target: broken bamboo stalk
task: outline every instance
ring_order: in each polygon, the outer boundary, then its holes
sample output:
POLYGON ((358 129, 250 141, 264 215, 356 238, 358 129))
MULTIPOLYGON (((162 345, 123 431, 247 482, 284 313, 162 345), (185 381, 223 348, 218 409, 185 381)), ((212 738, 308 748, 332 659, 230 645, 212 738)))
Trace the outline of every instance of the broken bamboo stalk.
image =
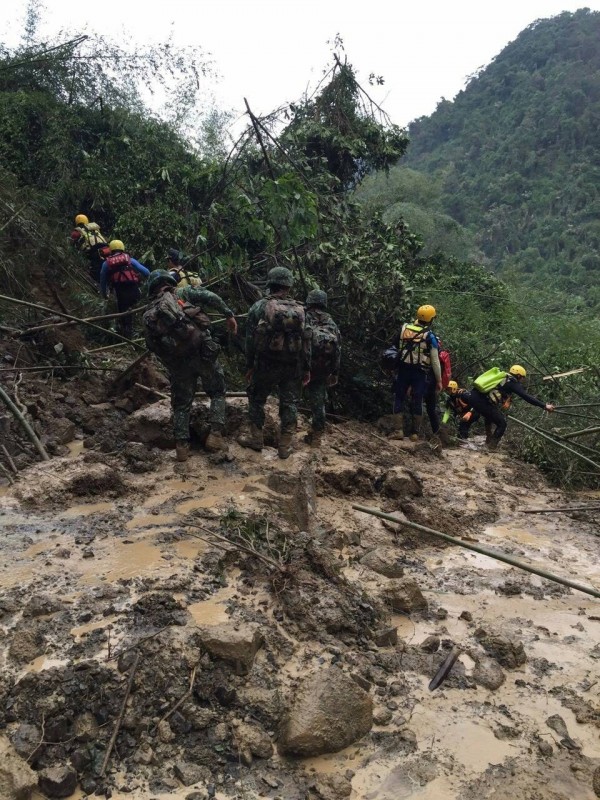
POLYGON ((521 513, 535 514, 540 513, 558 513, 567 512, 600 510, 600 505, 594 505, 592 506, 561 507, 543 509, 545 508, 527 509, 519 509, 521 513))
POLYGON ((0 368, 0 373, 25 372, 41 372, 59 370, 70 370, 97 371, 114 371, 119 369, 119 367, 106 367, 96 366, 74 365, 62 365, 54 364, 56 365, 21 367, 0 368))
POLYGON ((15 304, 42 310, 50 314, 63 317, 68 320, 80 323, 99 331, 105 334, 109 334, 123 341, 123 342, 137 347, 139 345, 134 345, 133 341, 128 339, 113 331, 83 320, 66 313, 37 304, 21 300, 4 295, 0 295, 0 301, 3 300, 15 304))
MULTIPOLYGON (((164 399, 170 399, 170 394, 165 393, 137 382, 136 381, 135 386, 144 390, 152 393, 164 399)), ((247 393, 245 392, 226 392, 225 395, 227 397, 236 397, 247 398, 247 393)), ((195 396, 209 396, 203 391, 195 392, 195 396)))
MULTIPOLYGON (((227 544, 231 548, 240 550, 259 559, 282 572, 285 572, 285 566, 271 558, 262 554, 257 551, 233 541, 222 535, 202 526, 189 521, 185 520, 184 525, 190 527, 194 527, 219 540, 227 544)), ((221 547, 223 546, 211 541, 200 535, 190 531, 190 535, 195 536, 213 546, 221 547)))
MULTIPOLYGON (((119 318, 128 315, 133 315, 146 310, 148 306, 146 305, 123 312, 118 312, 85 318, 81 318, 81 322, 93 322, 119 318)), ((64 320, 66 321, 55 323, 47 323, 39 326, 28 328, 19 332, 20 335, 24 335, 41 331, 46 329, 76 325, 78 323, 73 320, 64 320)))
POLYGON ((11 486, 14 485, 15 481, 11 473, 4 465, 0 463, 0 472, 2 472, 5 476, 11 486))
POLYGON ((600 426, 598 426, 589 428, 573 432, 561 434, 563 439, 570 439, 579 437, 587 434, 600 432, 600 426))
POLYGON ((132 688, 133 682, 140 658, 140 653, 138 652, 130 669, 129 679, 118 718, 106 751, 100 772, 100 777, 104 776, 118 733, 120 729, 125 712, 126 705, 132 688))
POLYGON ((2 443, 1 448, 3 453, 12 471, 16 474, 19 472, 12 458, 5 445, 2 443))
POLYGON ((88 354, 92 354, 105 351, 111 349, 122 347, 129 344, 138 348, 140 347, 140 343, 145 340, 141 337, 137 339, 126 339, 125 341, 101 347, 86 351, 88 354))
POLYGON ((4 402, 13 415, 22 426, 30 440, 34 445, 41 457, 43 461, 50 461, 49 455, 32 427, 18 408, 0 385, 0 397, 4 402))
POLYGON ((588 403, 581 403, 561 405, 557 405, 554 409, 577 408, 596 407, 600 406, 600 402, 590 402, 588 403))
POLYGON ((400 519, 384 512, 361 505, 353 504, 352 508, 358 511, 379 517, 403 526, 413 528, 444 540, 450 543, 481 554, 518 568, 546 579, 600 599, 600 591, 563 577, 555 575, 537 567, 517 559, 507 554, 465 541, 411 521, 400 519))
POLYGON ((557 378, 567 377, 572 375, 579 374, 589 370, 591 367, 581 367, 583 368, 578 368, 568 371, 560 373, 556 373, 549 375, 543 377, 542 380, 547 381, 555 380, 557 378))
POLYGON ((600 465, 590 459, 572 448, 557 440, 537 428, 534 427, 511 415, 508 415, 508 418, 515 422, 547 439, 558 447, 560 447, 585 461, 597 470, 600 470, 600 465))

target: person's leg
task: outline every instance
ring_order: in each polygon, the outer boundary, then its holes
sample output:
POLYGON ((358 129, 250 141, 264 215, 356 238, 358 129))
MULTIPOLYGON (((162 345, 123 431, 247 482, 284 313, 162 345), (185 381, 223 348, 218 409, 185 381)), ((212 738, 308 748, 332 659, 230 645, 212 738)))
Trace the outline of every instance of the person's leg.
POLYGON ((393 439, 404 439, 404 414, 406 403, 406 398, 410 383, 410 369, 407 365, 401 364, 398 370, 398 373, 393 385, 394 391, 393 420, 394 424, 394 428, 389 437, 393 439))
POLYGON ((494 450, 506 429, 506 420, 500 409, 484 395, 474 390, 470 394, 470 403, 473 409, 477 412, 484 418, 487 436, 486 439, 487 442, 494 450), (496 430, 492 430, 494 425, 496 430))
POLYGON ((322 379, 312 380, 305 390, 311 413, 311 430, 309 434, 309 443, 315 446, 319 446, 322 435, 325 429, 326 417, 325 405, 327 398, 327 390, 326 381, 323 377, 322 379))
POLYGON ((190 413, 196 391, 198 376, 196 372, 192 371, 186 372, 177 370, 170 373, 171 389, 171 402, 173 418, 173 429, 176 442, 177 456, 178 460, 185 461, 189 455, 190 423, 190 413))
POLYGON ((417 367, 412 369, 412 374, 410 379, 411 397, 410 405, 412 417, 412 431, 411 440, 417 441, 419 435, 422 423, 423 409, 423 400, 426 388, 427 375, 424 371, 417 367))
POLYGON ((278 455, 283 459, 288 458, 293 448, 293 438, 297 425, 298 406, 301 395, 302 385, 302 379, 295 367, 291 369, 287 368, 281 371, 279 377, 279 412, 281 428, 278 455))
POLYGON ((259 365, 254 369, 251 381, 247 388, 248 402, 248 414, 250 425, 250 433, 238 437, 238 444, 258 451, 262 450, 264 444, 263 435, 263 429, 265 421, 265 415, 264 406, 274 387, 272 372, 264 365, 259 365))
POLYGON ((437 435, 440 428, 440 414, 438 404, 438 397, 436 391, 435 381, 428 377, 426 384, 426 388, 424 400, 433 435, 437 435))
POLYGON ((224 448, 223 433, 225 425, 226 407, 226 388, 223 370, 220 362, 202 361, 200 367, 200 375, 203 389, 210 399, 210 432, 205 442, 206 449, 210 451, 215 452, 224 448))
MULTIPOLYGON (((138 285, 129 285, 119 286, 117 283, 115 290, 118 312, 121 313, 125 312, 137 303, 140 297, 140 290, 138 285)), ((128 315, 123 317, 117 318, 117 332, 128 339, 133 337, 133 315, 128 315)))

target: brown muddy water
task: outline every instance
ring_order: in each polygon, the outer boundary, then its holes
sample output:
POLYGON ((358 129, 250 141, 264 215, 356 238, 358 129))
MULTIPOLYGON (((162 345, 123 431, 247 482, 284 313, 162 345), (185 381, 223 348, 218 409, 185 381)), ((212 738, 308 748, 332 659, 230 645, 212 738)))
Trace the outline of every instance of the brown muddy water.
MULTIPOLYGON (((462 648, 458 663, 459 683, 430 692, 427 687, 440 655, 428 655, 429 675, 411 669, 387 676, 387 685, 400 681, 399 695, 375 694, 375 708, 384 706, 392 712, 386 724, 375 725, 372 735, 338 753, 303 760, 300 766, 307 774, 319 777, 352 775, 350 800, 595 800, 590 774, 600 763, 600 709, 596 721, 578 722, 577 702, 600 708, 600 602, 580 593, 554 589, 549 583, 484 556, 453 547, 441 548, 430 542, 407 549, 406 574, 416 578, 434 613, 415 615, 393 614, 390 620, 403 644, 417 647, 432 635, 462 648), (471 680, 478 648, 473 633, 479 628, 522 642, 528 661, 505 671, 505 683, 493 692, 471 680), (405 735, 408 730, 416 743, 414 753, 382 744, 390 734, 405 735), (546 721, 555 715, 562 717, 576 749, 569 750, 546 721), (552 745, 553 755, 541 755, 538 741, 552 745)), ((233 478, 217 467, 208 468, 197 455, 185 480, 166 464, 147 488, 147 478, 134 478, 131 494, 118 500, 76 504, 52 511, 23 509, 10 491, 0 491, 0 524, 5 532, 1 543, 0 590, 28 587, 73 602, 93 587, 113 586, 124 592, 113 613, 70 627, 69 640, 81 643, 110 626, 113 648, 124 638, 121 615, 143 592, 146 578, 168 583, 175 574, 187 576, 192 590, 174 594, 189 613, 189 626, 220 624, 243 613, 257 612, 273 606, 273 598, 263 590, 248 593, 241 569, 226 567, 221 584, 208 596, 194 597, 194 568, 211 547, 186 528, 186 516, 196 511, 217 517, 234 508, 240 513, 261 513, 281 500, 266 485, 266 476, 276 463, 269 452, 264 460, 250 453, 245 464, 250 474, 233 478), (82 536, 93 556, 74 543, 82 536)), ((481 510, 482 497, 495 496, 498 520, 481 524, 475 538, 480 542, 589 585, 600 587, 600 538, 597 524, 578 521, 566 515, 520 515, 519 507, 562 503, 561 496, 529 489, 507 461, 471 451, 448 451, 442 476, 438 465, 419 465, 427 494, 440 501, 439 514, 452 507, 474 514, 481 510), (499 477, 486 475, 491 463, 499 465, 499 477)), ((321 488, 318 503, 320 524, 345 535, 337 554, 347 579, 374 595, 389 581, 357 562, 366 549, 359 542, 398 547, 396 536, 378 520, 349 510, 349 499, 321 488)), ((280 622, 274 624, 291 651, 280 672, 282 681, 295 681, 317 664, 324 647, 280 622)), ((13 672, 15 678, 66 664, 58 644, 13 672)), ((141 787, 126 793, 113 792, 112 800, 184 800, 192 788, 157 794, 141 787)), ((216 798, 275 796, 241 785, 237 794, 217 792, 216 798)), ((287 762, 276 755, 271 760, 275 768, 285 770, 287 762)), ((288 468, 299 470, 304 461, 294 455, 288 468)), ((337 454, 328 451, 328 468, 335 467, 337 454)), ((108 652, 104 644, 93 657, 103 660, 108 652)), ((436 528, 435 511, 427 523, 436 528)))

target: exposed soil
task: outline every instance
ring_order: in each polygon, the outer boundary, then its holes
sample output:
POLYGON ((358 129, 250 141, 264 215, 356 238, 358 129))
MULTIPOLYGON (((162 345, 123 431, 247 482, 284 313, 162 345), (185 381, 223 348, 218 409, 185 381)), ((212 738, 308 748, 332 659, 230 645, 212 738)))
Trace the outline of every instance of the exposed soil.
MULTIPOLYGON (((352 509, 357 502, 501 550, 588 585, 600 586, 600 527, 591 514, 523 515, 520 508, 564 505, 570 499, 549 488, 536 469, 479 448, 433 451, 427 443, 385 442, 371 427, 352 422, 330 427, 320 453, 303 445, 284 463, 270 446, 260 454, 240 448, 232 437, 227 458, 195 452, 187 465, 177 465, 169 448, 168 403, 152 404, 133 384, 157 385, 148 369, 113 397, 100 380, 24 399, 58 456, 39 465, 27 451, 15 486, 0 488, 0 655, 0 732, 40 777, 56 766, 78 786, 59 796, 171 800, 217 798, 489 800, 594 800, 593 773, 600 765, 600 606, 597 600, 501 563, 352 509), (455 645, 462 653, 442 687, 430 693, 428 683, 455 645), (264 556, 207 542, 206 528, 237 540, 264 556), (105 775, 101 768, 130 682, 132 686, 105 775), (316 705, 309 695, 321 685, 332 687, 316 705)), ((244 400, 231 400, 228 429, 232 436, 243 423, 244 400)), ((194 426, 200 442, 205 432, 205 405, 199 402, 194 426)))

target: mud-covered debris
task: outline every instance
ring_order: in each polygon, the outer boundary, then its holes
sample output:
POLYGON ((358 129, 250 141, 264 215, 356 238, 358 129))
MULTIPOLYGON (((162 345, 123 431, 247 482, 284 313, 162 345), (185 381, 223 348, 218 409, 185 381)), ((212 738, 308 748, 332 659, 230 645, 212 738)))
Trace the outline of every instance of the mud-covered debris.
POLYGON ((439 636, 431 635, 427 636, 419 646, 422 651, 426 653, 436 653, 439 649, 441 640, 439 636))
POLYGON ((365 465, 357 466, 350 462, 336 463, 338 464, 322 466, 318 473, 323 482, 333 489, 345 495, 355 494, 362 497, 373 495, 375 491, 375 484, 380 474, 375 469, 365 465))
POLYGON ((23 617, 36 617, 54 614, 65 609, 66 605, 56 598, 46 594, 32 595, 23 609, 23 617))
POLYGON ((177 761, 174 766, 174 772, 176 777, 185 786, 189 786, 204 781, 210 781, 211 777, 210 770, 205 766, 183 761, 177 761))
POLYGON ((390 580, 386 586, 380 591, 379 596, 382 602, 386 605, 393 611, 399 613, 409 613, 416 611, 427 609, 427 601, 423 595, 417 582, 412 578, 408 577, 396 580, 390 580))
POLYGON ((234 735, 233 739, 235 748, 242 762, 248 766, 252 765, 253 757, 265 759, 269 758, 273 755, 274 749, 270 738, 266 732, 258 725, 244 722, 238 722, 233 724, 234 730, 234 735))
POLYGON ((523 590, 523 586, 518 582, 511 580, 506 580, 505 582, 497 586, 496 591, 498 593, 507 596, 517 596, 521 594, 523 590))
POLYGON ((537 743, 538 749, 541 755, 547 757, 552 756, 554 751, 552 745, 548 742, 541 739, 537 743))
POLYGON ((369 551, 360 560, 361 564, 377 573, 390 578, 399 578, 403 576, 404 572, 404 559, 402 555, 397 549, 384 547, 380 547, 369 551))
POLYGON ((373 642, 379 647, 387 647, 395 645, 398 643, 398 635, 396 627, 385 627, 377 630, 373 633, 373 642))
POLYGON ((352 788, 351 779, 345 775, 332 774, 332 775, 321 775, 310 788, 314 788, 321 800, 342 800, 352 794, 352 788))
POLYGON ((32 661, 44 652, 46 644, 45 638, 39 630, 35 629, 22 629, 15 632, 8 652, 10 657, 19 663, 26 663, 32 661))
POLYGON ((46 796, 52 798, 65 798, 70 796, 75 790, 77 783, 77 772, 70 766, 66 765, 49 767, 43 770, 39 773, 39 787, 46 796))
POLYGON ((98 737, 99 729, 95 716, 91 712, 87 711, 77 716, 73 723, 73 735, 76 740, 83 743, 93 741, 98 737))
POLYGON ((14 748, 18 755, 25 759, 29 764, 34 764, 39 753, 43 748, 39 746, 43 738, 41 734, 41 730, 35 725, 25 723, 19 725, 11 736, 11 741, 14 748))
POLYGON ((472 676, 474 681, 478 684, 492 691, 496 690, 505 682, 505 676, 503 671, 498 662, 490 658, 481 658, 476 661, 472 676))
POLYGON ((189 618, 184 605, 171 594, 166 592, 157 592, 144 595, 133 605, 133 627, 151 627, 157 629, 172 625, 179 626, 185 626, 189 618))
POLYGON ((9 740, 4 737, 0 737, 0 799, 5 800, 30 800, 33 790, 37 787, 38 777, 23 758, 17 754, 9 740))
POLYGON ((473 618, 472 613, 466 610, 463 610, 459 616, 459 619, 468 622, 472 622, 473 618))
POLYGON ((482 627, 475 631, 474 636, 487 654, 496 659, 501 665, 507 669, 514 669, 525 663, 527 659, 522 642, 517 642, 501 636, 488 633, 482 627))
POLYGON ((374 724, 383 726, 388 724, 391 722, 393 715, 393 711, 388 708, 383 706, 379 706, 374 710, 373 715, 373 720, 374 724))
POLYGON ((201 644, 213 658, 221 659, 234 665, 240 673, 247 673, 252 665, 256 654, 263 643, 263 637, 258 627, 252 624, 238 623, 224 623, 217 625, 198 627, 201 644))
POLYGON ((598 766, 593 773, 592 786, 596 796, 600 798, 600 766, 598 766))
POLYGON ((562 738, 570 738, 568 730, 565 721, 560 715, 556 714, 549 717, 546 721, 546 725, 553 730, 562 738))
POLYGON ((372 727, 373 717, 373 705, 371 696, 357 685, 355 681, 335 666, 310 674, 301 684, 282 726, 278 747, 281 753, 302 756, 312 756, 339 751, 368 733, 372 727))
POLYGON ((387 471, 378 482, 377 485, 381 492, 387 497, 398 500, 402 500, 411 497, 418 497, 422 495, 422 481, 414 472, 403 467, 396 466, 387 471))

